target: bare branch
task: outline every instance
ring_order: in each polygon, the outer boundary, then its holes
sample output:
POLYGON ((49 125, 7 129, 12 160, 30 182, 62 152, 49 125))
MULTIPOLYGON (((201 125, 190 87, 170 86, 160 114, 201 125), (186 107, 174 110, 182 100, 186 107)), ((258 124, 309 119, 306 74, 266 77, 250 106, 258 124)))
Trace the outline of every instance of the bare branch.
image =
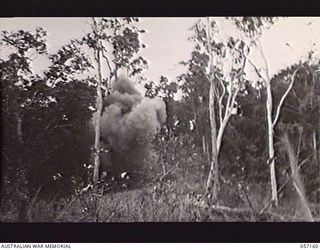
MULTIPOLYGON (((257 67, 248 57, 249 54, 248 53, 245 57, 244 61, 244 65, 243 66, 242 71, 244 71, 244 68, 247 61, 251 64, 259 78, 260 78, 264 81, 266 81, 264 77, 263 77, 259 71, 259 69, 257 67)), ((236 51, 240 53, 242 53, 239 49, 235 48, 236 51)))
POLYGON ((296 156, 298 160, 300 156, 300 154, 301 152, 303 147, 302 140, 302 132, 303 132, 301 128, 301 127, 298 128, 299 136, 298 143, 297 154, 296 152, 297 156, 296 156))
POLYGON ((298 169, 300 169, 309 159, 309 158, 313 156, 315 154, 313 153, 312 153, 304 159, 300 164, 299 162, 298 169))
POLYGON ((228 114, 229 116, 231 104, 232 98, 232 85, 234 84, 231 84, 230 88, 230 92, 228 92, 228 97, 225 110, 224 118, 223 118, 224 120, 227 119, 228 114))
MULTIPOLYGON (((231 104, 230 108, 232 109, 233 108, 238 94, 240 90, 240 86, 238 86, 237 85, 236 90, 232 96, 231 104)), ((231 112, 231 111, 232 110, 228 111, 231 112)))
MULTIPOLYGON (((223 134, 224 134, 224 131, 230 118, 232 113, 232 108, 234 107, 236 99, 240 90, 240 84, 237 86, 235 92, 232 93, 232 88, 234 84, 232 83, 230 91, 228 94, 228 98, 224 117, 221 122, 220 125, 217 138, 217 152, 219 152, 221 146, 223 134)), ((241 75, 240 76, 241 78, 240 82, 241 81, 243 80, 243 76, 244 70, 246 63, 246 58, 245 56, 243 63, 242 69, 241 70, 238 74, 237 76, 241 75)))
POLYGON ((222 123, 222 111, 223 103, 222 105, 223 99, 226 93, 226 89, 221 79, 216 75, 215 76, 218 80, 222 87, 223 91, 219 99, 219 115, 220 127, 222 123))
POLYGON ((201 34, 200 30, 199 25, 197 22, 195 25, 197 35, 200 35, 201 34))
POLYGON ((272 124, 273 128, 275 126, 279 118, 281 109, 286 98, 293 86, 295 78, 299 70, 303 68, 300 67, 296 69, 293 74, 291 80, 290 84, 287 90, 282 97, 277 108, 277 110, 276 115, 272 124))
POLYGON ((112 74, 112 68, 109 60, 107 56, 105 55, 104 50, 100 50, 102 51, 102 55, 105 60, 106 60, 107 66, 110 72, 110 77, 112 74))
POLYGON ((265 81, 264 77, 261 75, 256 65, 249 59, 248 60, 248 61, 253 67, 255 71, 259 78, 260 78, 264 81, 265 81))
POLYGON ((240 89, 238 86, 236 90, 233 94, 231 93, 229 93, 227 105, 225 112, 225 115, 219 128, 217 139, 217 152, 219 152, 221 147, 222 139, 224 132, 225 129, 230 117, 231 117, 232 111, 231 109, 234 105, 235 101, 240 89))
POLYGON ((109 77, 106 89, 104 88, 108 94, 110 92, 111 82, 113 74, 113 72, 110 62, 108 58, 105 54, 103 49, 101 50, 102 54, 102 55, 105 60, 107 64, 107 66, 109 70, 109 77))
POLYGON ((266 81, 270 83, 270 79, 269 68, 267 60, 263 50, 263 48, 261 44, 261 42, 259 39, 259 47, 260 53, 264 62, 265 66, 266 74, 266 81))

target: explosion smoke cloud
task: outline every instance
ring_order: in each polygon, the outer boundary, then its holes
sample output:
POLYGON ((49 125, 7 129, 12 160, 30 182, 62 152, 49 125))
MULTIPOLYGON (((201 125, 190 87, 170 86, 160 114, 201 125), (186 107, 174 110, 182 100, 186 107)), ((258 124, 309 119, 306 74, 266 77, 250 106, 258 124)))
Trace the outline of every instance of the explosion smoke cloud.
POLYGON ((126 79, 122 78, 113 84, 113 88, 111 94, 105 98, 104 102, 105 106, 101 119, 101 138, 111 146, 111 157, 112 165, 110 165, 110 158, 102 157, 102 164, 106 166, 111 167, 111 171, 116 173, 138 169, 142 164, 143 160, 148 156, 151 146, 150 139, 157 131, 166 120, 166 109, 164 101, 159 98, 150 99, 142 96, 139 91, 135 88, 134 84, 126 79))

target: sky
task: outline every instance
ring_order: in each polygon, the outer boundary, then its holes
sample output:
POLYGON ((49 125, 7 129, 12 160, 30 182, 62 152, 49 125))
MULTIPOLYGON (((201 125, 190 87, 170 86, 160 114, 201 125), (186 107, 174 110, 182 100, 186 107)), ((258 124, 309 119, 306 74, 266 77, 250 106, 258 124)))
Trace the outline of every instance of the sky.
MULTIPOLYGON (((191 34, 190 27, 200 18, 185 18, 180 17, 176 18, 140 18, 139 26, 147 31, 141 37, 142 41, 148 46, 141 51, 140 55, 146 58, 149 63, 149 69, 144 73, 149 80, 158 81, 161 75, 167 76, 173 81, 177 76, 187 70, 178 62, 189 59, 194 44, 187 39, 191 34)), ((320 48, 320 17, 291 17, 281 19, 269 30, 264 33, 261 40, 270 68, 270 73, 275 74, 281 69, 290 65, 306 57, 308 52, 313 47, 319 54, 320 48)), ((49 52, 53 53, 59 49, 62 45, 67 44, 72 38, 80 38, 89 28, 90 18, 0 18, 0 31, 5 30, 16 30, 20 29, 33 30, 38 26, 45 28, 48 32, 47 40, 49 47, 49 52)), ((256 51, 252 51, 250 56, 257 66, 262 65, 261 57, 256 51)), ((47 66, 48 61, 38 58, 38 62, 35 66, 35 72, 47 66)), ((222 32, 229 35, 233 31, 227 26, 222 23, 222 32)), ((2 59, 5 55, 4 49, 0 48, 0 56, 2 59)))

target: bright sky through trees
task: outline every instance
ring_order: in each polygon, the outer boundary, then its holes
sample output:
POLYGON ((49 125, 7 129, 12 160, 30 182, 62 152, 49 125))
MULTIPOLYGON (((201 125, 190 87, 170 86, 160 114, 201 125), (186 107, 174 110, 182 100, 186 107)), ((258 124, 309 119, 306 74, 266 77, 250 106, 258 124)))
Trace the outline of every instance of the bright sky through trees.
MULTIPOLYGON (((174 80, 176 76, 184 72, 183 66, 179 65, 180 61, 188 59, 193 46, 192 42, 188 41, 188 37, 192 34, 189 29, 198 18, 179 18, 141 18, 140 26, 147 31, 141 38, 147 47, 141 51, 141 55, 145 57, 149 62, 149 68, 145 73, 149 80, 158 81, 162 74, 174 80)), ((320 47, 320 28, 320 18, 316 17, 291 17, 282 19, 275 24, 271 29, 264 33, 262 41, 267 59, 268 59, 271 74, 276 74, 280 69, 307 57, 308 52, 313 48, 319 55, 320 47)), ((90 18, 2 18, 0 21, 0 30, 16 30, 20 29, 31 30, 38 26, 45 28, 48 32, 48 36, 49 52, 56 52, 60 46, 66 44, 72 39, 80 37, 89 29, 90 18)), ((39 72, 49 64, 48 60, 45 57, 37 59, 34 65, 34 72, 39 72)), ((251 56, 259 66, 259 58, 253 51, 251 56)), ((226 25, 222 32, 229 35, 230 29, 226 25)), ((5 49, 1 48, 0 55, 2 57, 6 56, 5 49)))

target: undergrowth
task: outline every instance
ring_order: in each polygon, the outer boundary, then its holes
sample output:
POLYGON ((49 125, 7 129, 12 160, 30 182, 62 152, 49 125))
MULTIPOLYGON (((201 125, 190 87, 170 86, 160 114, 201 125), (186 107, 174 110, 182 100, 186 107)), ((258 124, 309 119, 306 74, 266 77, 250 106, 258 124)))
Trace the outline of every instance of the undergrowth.
MULTIPOLYGON (((209 197, 204 195, 205 186, 208 169, 204 157, 198 148, 193 146, 193 142, 187 138, 178 139, 172 138, 164 142, 159 141, 155 144, 159 148, 154 148, 145 164, 143 174, 136 174, 129 180, 118 181, 113 184, 102 182, 94 189, 89 185, 74 190, 73 194, 63 197, 55 197, 51 199, 45 199, 39 195, 40 189, 31 196, 27 193, 20 197, 14 196, 6 202, 2 202, 0 217, 3 222, 23 221, 28 222, 162 222, 166 221, 173 222, 181 222, 185 221, 196 222, 218 221, 222 222, 237 221, 305 221, 297 198, 293 195, 289 196, 282 193, 280 204, 277 208, 269 204, 271 194, 267 191, 268 184, 256 183, 247 183, 243 180, 239 180, 235 175, 220 175, 219 204, 212 204, 209 197)), ((319 221, 319 206, 310 204, 315 221, 319 221)), ((288 193, 292 194, 294 192, 288 192, 289 183, 286 188, 288 193)))

